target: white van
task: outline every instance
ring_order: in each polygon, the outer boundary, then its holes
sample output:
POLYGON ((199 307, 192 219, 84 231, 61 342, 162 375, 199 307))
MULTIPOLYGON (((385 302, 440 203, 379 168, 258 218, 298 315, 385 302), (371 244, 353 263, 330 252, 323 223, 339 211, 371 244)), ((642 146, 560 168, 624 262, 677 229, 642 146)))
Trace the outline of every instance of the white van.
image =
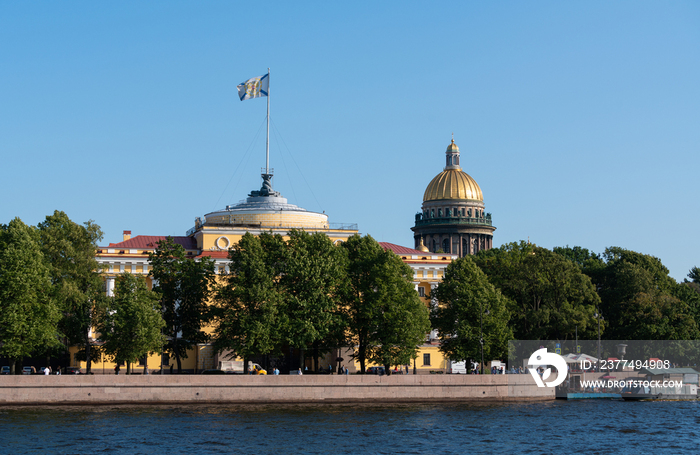
POLYGON ((466 361, 460 361, 458 362, 454 361, 450 361, 450 369, 449 373, 454 374, 467 374, 467 370, 466 361))

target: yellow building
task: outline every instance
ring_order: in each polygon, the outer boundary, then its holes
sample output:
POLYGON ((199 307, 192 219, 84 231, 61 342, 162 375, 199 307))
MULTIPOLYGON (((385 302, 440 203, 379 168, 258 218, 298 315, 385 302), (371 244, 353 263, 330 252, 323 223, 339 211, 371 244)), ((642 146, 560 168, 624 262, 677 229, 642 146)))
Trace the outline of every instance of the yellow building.
MULTIPOLYGON (((413 283, 417 292, 428 308, 437 305, 437 301, 431 298, 432 291, 437 287, 444 275, 445 268, 459 256, 453 254, 437 253, 430 253, 425 246, 420 245, 420 250, 413 249, 385 242, 378 242, 386 249, 392 251, 400 257, 402 261, 412 268, 414 278, 413 283)), ((413 365, 409 367, 410 372, 414 371, 418 374, 430 373, 432 371, 448 372, 449 368, 449 362, 438 349, 438 335, 436 331, 431 331, 426 337, 425 343, 420 347, 413 365)))
MULTIPOLYGON (((380 241, 382 246, 398 255, 413 271, 415 290, 428 307, 438 304, 429 297, 442 279, 446 267, 458 257, 491 247, 494 228, 491 224, 491 215, 484 213, 483 193, 476 182, 459 167, 459 150, 453 140, 447 150, 447 167, 430 182, 424 196, 422 211, 416 217, 416 224, 412 229, 415 234, 415 249, 380 241), (423 244, 425 239, 431 248, 423 244)), ((172 237, 175 242, 183 246, 188 256, 194 259, 207 256, 215 259, 217 274, 228 272, 228 248, 237 243, 246 232, 258 235, 263 232, 271 232, 286 237, 290 229, 302 229, 308 232, 324 232, 336 245, 358 232, 356 224, 332 224, 325 213, 311 212, 291 204, 278 192, 272 189, 272 175, 264 172, 262 189, 250 193, 246 200, 196 218, 193 227, 183 236, 172 237)), ((131 231, 124 231, 123 240, 98 249, 97 260, 103 266, 107 295, 112 296, 117 275, 127 272, 146 276, 150 286, 148 256, 166 236, 131 235, 131 231)), ((437 335, 433 330, 426 338, 411 369, 419 374, 433 371, 449 372, 449 360, 444 358, 438 349, 437 335)), ((219 358, 210 345, 201 345, 183 361, 183 369, 195 371, 217 367, 219 358)), ((171 367, 175 360, 153 356, 146 360, 149 368, 171 367)), ((100 358, 92 371, 111 373, 116 366, 100 358)), ((327 365, 340 355, 347 356, 347 351, 337 351, 321 361, 327 365)), ((73 365, 84 368, 85 364, 74 359, 73 365)), ((359 370, 359 365, 350 363, 350 371, 359 370)))
MULTIPOLYGON (((329 222, 327 214, 308 211, 290 203, 278 192, 272 190, 272 174, 262 174, 263 184, 261 189, 250 193, 246 200, 196 218, 194 225, 184 236, 173 237, 174 242, 183 246, 189 258, 212 257, 215 261, 217 274, 226 273, 228 248, 237 243, 246 232, 257 235, 263 232, 271 232, 286 237, 290 229, 302 229, 310 233, 323 232, 337 245, 358 232, 356 224, 334 224, 329 222)), ((131 235, 131 231, 124 231, 123 240, 98 249, 97 260, 103 267, 107 295, 112 297, 117 275, 127 272, 146 276, 150 287, 154 286, 149 276, 148 254, 155 251, 158 242, 167 236, 131 235)), ((195 371, 217 367, 219 358, 210 345, 201 345, 183 361, 183 369, 195 371)), ((167 368, 174 364, 174 360, 152 355, 147 361, 149 368, 160 369, 161 363, 167 368)), ((103 358, 93 365, 94 372, 112 373, 115 365, 103 358)), ((74 360, 74 365, 85 369, 85 363, 74 360)))

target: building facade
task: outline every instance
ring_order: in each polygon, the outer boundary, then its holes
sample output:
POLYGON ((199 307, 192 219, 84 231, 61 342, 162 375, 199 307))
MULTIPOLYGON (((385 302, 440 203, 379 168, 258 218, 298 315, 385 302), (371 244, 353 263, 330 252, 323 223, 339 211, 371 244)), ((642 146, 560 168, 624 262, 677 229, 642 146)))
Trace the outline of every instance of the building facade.
MULTIPOLYGON (((395 253, 413 270, 413 283, 420 298, 430 308, 438 305, 433 292, 443 278, 446 267, 457 258, 492 247, 493 228, 490 214, 486 213, 482 192, 476 181, 461 169, 459 149, 453 140, 446 151, 446 167, 430 183, 426 189, 421 210, 417 215, 414 227, 415 249, 380 241, 382 247, 395 253)), ((228 273, 228 248, 236 244, 247 231, 255 236, 268 231, 286 238, 290 229, 302 229, 310 233, 323 232, 337 245, 358 233, 357 224, 332 224, 325 213, 312 212, 291 204, 278 192, 272 189, 272 174, 264 173, 261 190, 251 191, 246 200, 196 218, 193 227, 183 236, 173 237, 174 242, 183 246, 188 257, 195 259, 209 257, 215 260, 217 274, 228 273)), ((124 231, 123 240, 98 249, 97 260, 102 265, 107 296, 113 296, 117 276, 123 272, 144 275, 151 287, 155 284, 149 276, 148 256, 166 236, 131 235, 131 231, 124 231)), ((425 343, 420 347, 413 365, 408 366, 414 373, 448 372, 450 362, 439 350, 438 334, 434 331, 426 335, 425 343)), ((211 345, 203 344, 193 350, 183 362, 183 368, 194 372, 217 367, 220 358, 211 345)), ((141 363, 152 369, 171 369, 175 360, 153 355, 141 363)), ((96 372, 111 373, 116 366, 102 356, 92 368, 96 372)), ((328 366, 338 355, 348 359, 349 349, 340 349, 320 362, 328 366)), ((346 362, 351 372, 359 370, 359 363, 346 362)), ((86 365, 76 359, 73 364, 82 368, 86 365)))
MULTIPOLYGON (((235 244, 248 232, 256 236, 264 232, 282 235, 286 239, 291 229, 302 229, 308 233, 323 232, 337 245, 358 233, 356 224, 330 223, 326 214, 308 211, 290 203, 278 192, 272 189, 272 174, 262 174, 263 184, 260 190, 252 191, 246 200, 196 218, 193 227, 183 236, 172 236, 174 242, 184 247, 187 256, 195 260, 204 257, 210 257, 215 260, 217 274, 228 273, 228 248, 235 244)), ((166 236, 131 235, 131 231, 124 231, 122 241, 97 249, 97 261, 102 265, 105 282, 105 291, 108 296, 113 296, 117 276, 126 272, 145 276, 150 288, 155 284, 149 275, 149 254, 155 251, 159 241, 164 240, 166 236)), ((202 344, 183 361, 183 368, 192 371, 216 368, 220 357, 209 344, 202 344)), ((152 369, 169 368, 175 361, 155 355, 141 361, 152 369)), ((93 367, 93 371, 111 373, 115 365, 102 357, 93 367)), ((86 364, 75 359, 75 365, 85 369, 86 364)))

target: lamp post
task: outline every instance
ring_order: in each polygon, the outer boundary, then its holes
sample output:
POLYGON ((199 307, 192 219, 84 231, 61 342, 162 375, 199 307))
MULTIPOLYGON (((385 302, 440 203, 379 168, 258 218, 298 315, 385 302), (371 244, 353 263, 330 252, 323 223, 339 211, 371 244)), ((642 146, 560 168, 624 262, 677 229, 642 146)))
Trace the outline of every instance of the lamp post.
POLYGON ((600 322, 603 316, 600 313, 599 306, 596 310, 595 317, 597 318, 598 322, 598 339, 597 368, 598 373, 600 370, 601 344, 600 322))
MULTIPOLYGON (((624 357, 626 353, 627 344, 617 344, 616 346, 618 354, 619 355, 621 359, 620 360, 624 361, 624 357)), ((624 366, 624 362, 620 362, 619 367, 621 372, 624 369, 623 364, 624 366)))

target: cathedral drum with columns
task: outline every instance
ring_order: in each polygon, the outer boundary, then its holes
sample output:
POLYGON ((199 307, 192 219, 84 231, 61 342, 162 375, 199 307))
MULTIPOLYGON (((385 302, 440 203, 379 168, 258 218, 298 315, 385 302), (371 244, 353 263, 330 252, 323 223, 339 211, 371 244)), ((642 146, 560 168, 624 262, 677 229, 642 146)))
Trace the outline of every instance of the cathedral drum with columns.
POLYGON ((492 248, 493 232, 496 228, 492 225, 491 214, 486 212, 482 192, 476 181, 461 169, 459 149, 453 139, 446 151, 446 165, 443 171, 431 180, 425 191, 421 212, 416 214, 414 228, 415 248, 425 251, 451 253, 461 257, 492 248))

